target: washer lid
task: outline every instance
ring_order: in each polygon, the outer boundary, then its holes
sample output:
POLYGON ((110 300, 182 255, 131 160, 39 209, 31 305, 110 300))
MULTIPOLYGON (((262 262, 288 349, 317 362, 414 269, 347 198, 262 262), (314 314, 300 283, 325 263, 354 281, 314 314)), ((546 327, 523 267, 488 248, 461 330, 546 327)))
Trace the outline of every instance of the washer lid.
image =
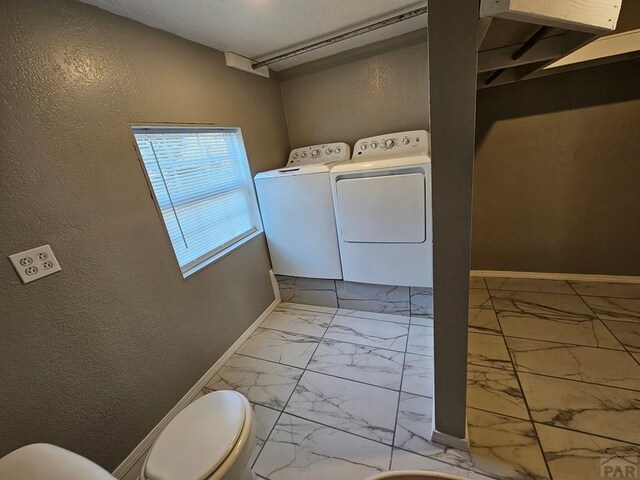
POLYGON ((278 169, 258 173, 255 177, 255 180, 259 180, 269 178, 281 178, 300 175, 304 175, 322 173, 328 174, 332 166, 337 164, 337 161, 325 164, 293 166, 288 166, 278 169))
POLYGON ((208 394, 193 402, 184 409, 167 425, 154 444, 144 467, 144 474, 147 480, 203 480, 209 477, 227 458, 236 444, 243 428, 246 416, 245 405, 241 396, 234 391, 219 391, 208 394))

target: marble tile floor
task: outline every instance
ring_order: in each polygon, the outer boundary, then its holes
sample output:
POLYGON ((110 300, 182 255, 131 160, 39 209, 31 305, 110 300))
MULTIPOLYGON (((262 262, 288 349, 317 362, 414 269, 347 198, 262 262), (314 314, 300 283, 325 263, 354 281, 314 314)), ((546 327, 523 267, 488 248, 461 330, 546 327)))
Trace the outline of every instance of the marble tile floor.
POLYGON ((471 452, 465 452, 432 443, 429 438, 433 405, 433 319, 288 303, 281 303, 206 386, 205 391, 234 388, 246 395, 253 404, 258 423, 257 444, 251 461, 258 478, 273 480, 364 479, 377 472, 402 469, 432 470, 474 479, 599 479, 602 459, 622 457, 636 462, 640 452, 640 285, 512 279, 473 278, 469 316, 468 427, 471 452))

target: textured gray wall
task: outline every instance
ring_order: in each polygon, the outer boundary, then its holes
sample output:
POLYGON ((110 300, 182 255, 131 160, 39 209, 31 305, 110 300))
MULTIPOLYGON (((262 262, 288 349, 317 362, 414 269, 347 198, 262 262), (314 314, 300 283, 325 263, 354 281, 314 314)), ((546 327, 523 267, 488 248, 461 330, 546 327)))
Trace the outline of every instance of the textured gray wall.
POLYGON ((286 111, 290 142, 293 148, 325 142, 344 141, 352 145, 360 138, 397 131, 423 129, 428 129, 429 123, 428 100, 428 54, 425 33, 418 32, 403 37, 401 43, 382 42, 377 49, 364 49, 316 62, 317 68, 300 67, 286 74, 281 83, 282 93, 286 111))
POLYGON ((60 0, 22 0, 0 2, 0 182, 0 325, 0 455, 29 442, 47 441, 78 452, 112 470, 273 300, 266 246, 262 236, 186 281, 182 279, 160 219, 152 201, 129 132, 128 123, 163 122, 203 122, 242 127, 253 171, 281 166, 289 148, 278 80, 266 79, 224 67, 223 54, 83 4, 60 0), (46 243, 50 243, 63 268, 61 272, 23 287, 5 256, 46 243))
POLYGON ((477 148, 474 173, 474 196, 472 242, 472 268, 477 269, 629 275, 640 275, 640 155, 640 59, 552 76, 480 91, 478 95, 477 126, 477 148))

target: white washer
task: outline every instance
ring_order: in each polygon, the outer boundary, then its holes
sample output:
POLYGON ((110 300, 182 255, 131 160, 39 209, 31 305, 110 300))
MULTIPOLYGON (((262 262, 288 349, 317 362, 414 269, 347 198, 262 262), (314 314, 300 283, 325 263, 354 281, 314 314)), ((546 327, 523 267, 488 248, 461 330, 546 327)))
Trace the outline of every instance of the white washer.
POLYGON ((358 282, 400 286, 433 287, 432 262, 431 179, 430 136, 426 130, 395 133, 358 140, 354 147, 352 162, 340 164, 333 168, 330 173, 344 280, 358 282))
POLYGON ((291 151, 285 168, 258 173, 254 178, 265 232, 269 248, 274 273, 284 275, 317 278, 342 279, 342 274, 329 173, 332 166, 350 158, 350 147, 345 143, 332 143, 295 149, 291 151))

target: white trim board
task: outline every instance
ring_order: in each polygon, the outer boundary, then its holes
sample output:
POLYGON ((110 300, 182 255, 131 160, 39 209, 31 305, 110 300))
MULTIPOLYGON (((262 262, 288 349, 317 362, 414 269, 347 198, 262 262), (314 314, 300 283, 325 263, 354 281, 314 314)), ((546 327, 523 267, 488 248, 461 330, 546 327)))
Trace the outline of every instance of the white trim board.
POLYGON ((502 18, 528 23, 552 26, 564 29, 597 33, 605 33, 615 30, 622 0, 481 0, 480 17, 487 16, 502 18))
MULTIPOLYGON (((278 291, 275 299, 266 309, 216 362, 196 383, 137 446, 113 472, 113 476, 120 479, 124 478, 137 463, 146 453, 158 436, 174 417, 192 401, 217 372, 258 327, 277 306, 280 302, 280 296, 278 291)), ((273 279, 273 273, 270 271, 273 279)))
POLYGON ((469 453, 470 449, 469 442, 467 438, 462 438, 456 437, 446 433, 444 433, 434 429, 431 435, 431 440, 432 442, 455 448, 469 453))
POLYGON ((553 273, 541 272, 504 271, 483 270, 470 270, 470 277, 500 277, 519 278, 538 279, 561 280, 584 281, 588 281, 612 283, 625 283, 640 284, 640 276, 620 276, 614 275, 592 274, 553 273))
POLYGON ((273 271, 274 270, 269 270, 269 274, 272 287, 276 301, 277 300, 279 304, 281 300, 281 294, 279 288, 279 287, 276 276, 273 271))

